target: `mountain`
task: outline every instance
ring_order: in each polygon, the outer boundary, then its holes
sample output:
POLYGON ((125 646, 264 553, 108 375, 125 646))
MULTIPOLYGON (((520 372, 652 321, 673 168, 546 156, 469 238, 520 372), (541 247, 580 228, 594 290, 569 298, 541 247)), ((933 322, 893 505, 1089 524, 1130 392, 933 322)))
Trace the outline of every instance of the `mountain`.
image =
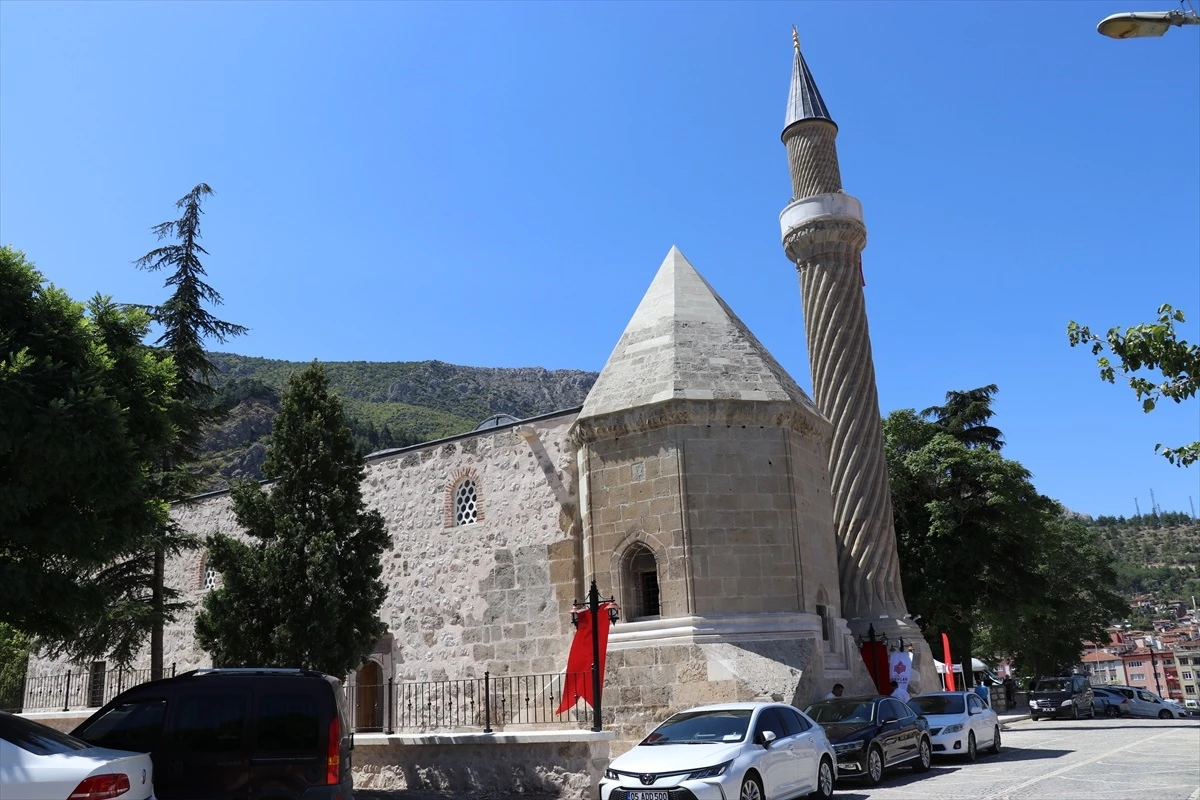
POLYGON ((1163 598, 1187 598, 1194 594, 1200 597, 1200 527, 1189 514, 1181 512, 1161 512, 1147 515, 1136 515, 1130 518, 1102 516, 1084 523, 1094 530, 1113 553, 1118 580, 1117 590, 1128 595, 1151 593, 1163 598))
MULTIPOLYGON (((470 431, 486 419, 499 413, 524 418, 582 405, 598 374, 575 370, 548 370, 541 368, 495 368, 459 366, 437 361, 411 362, 322 362, 331 385, 343 400, 349 424, 364 452, 419 443, 470 431)), ((206 433, 202 466, 208 491, 226 488, 231 478, 262 479, 261 468, 283 388, 289 376, 308 365, 304 363, 220 353, 210 355, 218 370, 214 380, 218 403, 231 409, 225 418, 206 433)))

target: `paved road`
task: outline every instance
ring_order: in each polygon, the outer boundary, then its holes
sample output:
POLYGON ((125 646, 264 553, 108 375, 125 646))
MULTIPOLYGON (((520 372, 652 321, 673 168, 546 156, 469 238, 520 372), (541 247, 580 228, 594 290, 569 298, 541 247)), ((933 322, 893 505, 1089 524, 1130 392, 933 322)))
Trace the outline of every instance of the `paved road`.
POLYGON ((880 787, 868 788, 857 782, 840 782, 834 795, 841 800, 1072 800, 1125 800, 1133 797, 1148 800, 1200 800, 1200 720, 1100 720, 1025 720, 1008 725, 1003 734, 1003 752, 998 756, 982 755, 975 764, 965 765, 953 759, 935 759, 933 770, 921 776, 900 769, 887 775, 880 787))
MULTIPOLYGON (((932 771, 918 776, 903 768, 887 774, 881 786, 871 789, 854 780, 837 784, 835 800, 1093 800, 1200 800, 1200 720, 1099 720, 1024 720, 1007 725, 1003 735, 1004 745, 1001 755, 981 755, 977 763, 966 765, 954 759, 936 759, 932 771)), ((356 800, 447 800, 448 795, 415 791, 356 791, 356 800)), ((499 795, 488 800, 510 800, 499 795)))

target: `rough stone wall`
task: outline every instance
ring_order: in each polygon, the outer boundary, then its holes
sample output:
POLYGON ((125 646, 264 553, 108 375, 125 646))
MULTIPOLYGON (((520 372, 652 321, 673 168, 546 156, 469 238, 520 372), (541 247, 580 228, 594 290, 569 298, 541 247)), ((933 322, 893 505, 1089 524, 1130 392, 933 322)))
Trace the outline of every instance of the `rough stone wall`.
POLYGON ((551 796, 568 800, 592 800, 601 771, 609 760, 609 742, 561 742, 506 744, 484 743, 477 744, 415 745, 398 744, 356 747, 352 757, 355 790, 435 790, 457 798, 513 798, 529 796, 551 796))
MULTIPOLYGON (((380 612, 394 643, 391 658, 397 680, 434 680, 482 676, 483 672, 520 675, 561 672, 571 638, 570 607, 580 592, 578 528, 574 452, 565 435, 575 414, 569 413, 520 426, 486 430, 475 435, 412 449, 368 463, 363 488, 366 503, 383 513, 392 542, 384 554, 383 578, 389 592, 380 612), (468 473, 477 483, 482 505, 479 523, 455 526, 445 513, 446 487, 468 473)), ((205 552, 202 548, 168 561, 165 581, 194 606, 164 632, 166 671, 211 666, 211 659, 196 645, 193 619, 203 597, 205 552)), ((229 493, 218 493, 172 509, 173 516, 185 530, 203 537, 216 532, 239 535, 229 493)), ((33 657, 31 675, 53 674, 72 668, 66 661, 33 657)), ((148 667, 148 650, 132 666, 148 667)))

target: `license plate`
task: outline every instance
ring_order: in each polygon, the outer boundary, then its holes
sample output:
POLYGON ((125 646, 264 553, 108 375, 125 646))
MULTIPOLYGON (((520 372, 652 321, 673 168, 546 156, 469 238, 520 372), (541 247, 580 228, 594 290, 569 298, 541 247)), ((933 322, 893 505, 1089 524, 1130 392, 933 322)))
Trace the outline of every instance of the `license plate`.
POLYGON ((668 791, 662 790, 628 790, 628 800, 669 800, 669 795, 668 791))

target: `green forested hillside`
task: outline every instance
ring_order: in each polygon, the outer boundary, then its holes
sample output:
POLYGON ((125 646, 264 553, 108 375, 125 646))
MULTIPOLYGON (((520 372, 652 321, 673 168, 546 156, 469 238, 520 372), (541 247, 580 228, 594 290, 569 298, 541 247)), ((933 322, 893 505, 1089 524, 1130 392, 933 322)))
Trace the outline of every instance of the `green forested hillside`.
MULTIPOLYGON (((491 368, 465 367, 439 362, 357 362, 323 362, 332 386, 342 398, 352 428, 363 452, 409 445, 466 432, 492 415, 503 414, 524 418, 581 405, 596 378, 596 373, 536 368, 491 368)), ((231 410, 224 420, 208 432, 204 468, 209 490, 224 488, 230 478, 259 479, 281 391, 288 377, 306 364, 217 352, 212 356, 219 372, 214 382, 220 403, 231 410)))
POLYGON ((1193 594, 1200 597, 1200 528, 1188 513, 1176 512, 1161 512, 1148 515, 1136 515, 1130 518, 1103 516, 1087 521, 1100 535, 1114 554, 1119 580, 1118 590, 1127 594, 1153 593, 1163 600, 1174 598, 1187 599, 1193 594))

